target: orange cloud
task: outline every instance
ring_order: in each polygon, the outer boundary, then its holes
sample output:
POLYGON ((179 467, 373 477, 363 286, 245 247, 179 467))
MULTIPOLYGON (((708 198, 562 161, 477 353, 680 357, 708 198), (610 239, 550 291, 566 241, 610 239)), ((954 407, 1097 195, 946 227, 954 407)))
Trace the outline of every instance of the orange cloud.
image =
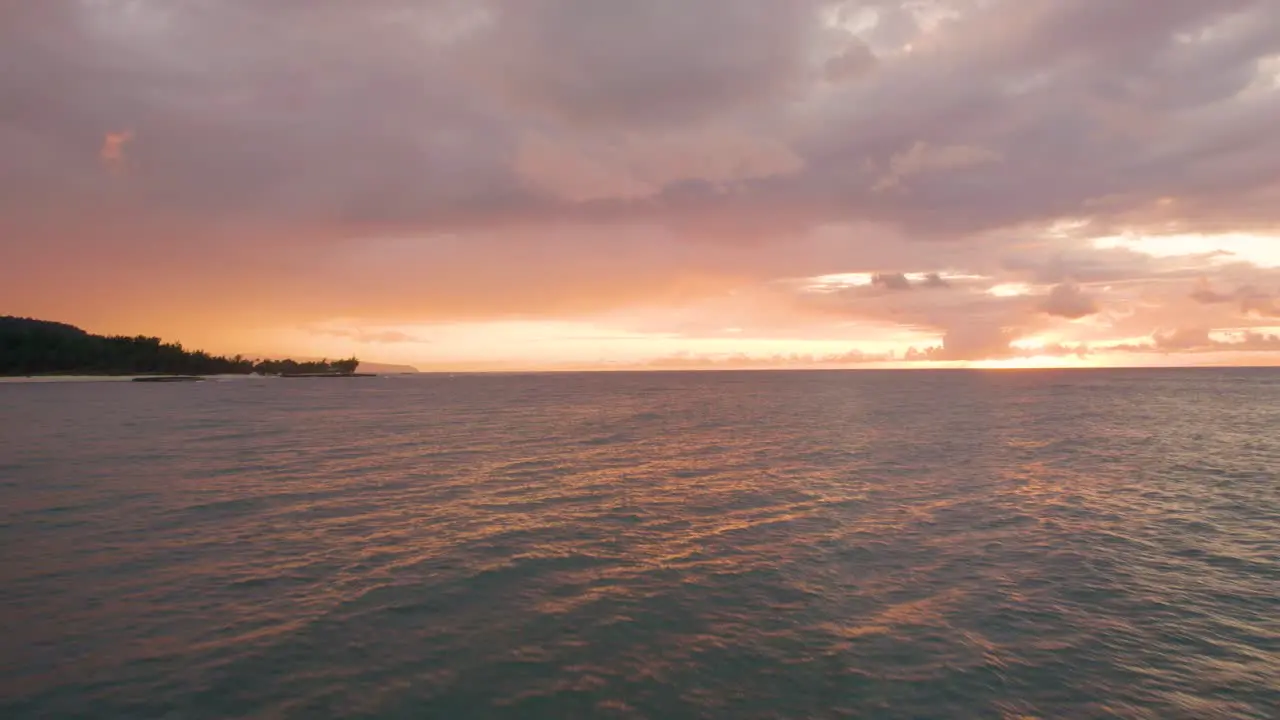
MULTIPOLYGON (((582 12, 582 0, 379 1, 373 5, 279 0, 265 10, 252 0, 196 4, 143 1, 165 9, 164 21, 139 26, 122 3, 26 3, 7 14, 0 96, 20 111, 0 129, 0 258, 20 258, 21 268, 0 278, 0 303, 7 311, 81 323, 94 330, 155 333, 222 351, 260 351, 286 327, 340 327, 324 341, 437 351, 465 359, 486 327, 514 365, 535 355, 648 353, 658 358, 714 340, 716 352, 756 354, 810 357, 906 352, 957 363, 1009 358, 1034 344, 1043 353, 1129 344, 1181 353, 1204 340, 1180 329, 1272 335, 1280 294, 1280 135, 1273 131, 1280 97, 1255 80, 1274 48, 1280 4, 1252 1, 1153 3, 1140 14, 1120 3, 1006 2, 879 0, 841 19, 826 0, 617 4, 616 12, 582 12), (501 342, 512 322, 582 322, 607 329, 591 342, 501 342), (462 323, 476 330, 438 341, 432 329, 462 323), (127 194, 112 178, 131 169, 127 194)), ((1269 353, 1273 344, 1255 340, 1229 351, 1269 353)))

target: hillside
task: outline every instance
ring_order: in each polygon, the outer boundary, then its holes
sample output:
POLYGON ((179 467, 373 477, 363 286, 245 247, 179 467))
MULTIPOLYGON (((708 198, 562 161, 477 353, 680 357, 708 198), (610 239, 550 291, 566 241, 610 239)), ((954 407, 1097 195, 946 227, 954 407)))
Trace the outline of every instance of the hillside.
POLYGON ((0 375, 71 374, 173 374, 206 375, 222 374, 353 373, 360 364, 356 358, 334 361, 326 360, 303 362, 288 359, 255 361, 238 355, 233 357, 212 355, 203 351, 185 349, 180 343, 167 343, 156 337, 105 336, 92 334, 70 324, 0 315, 0 375))

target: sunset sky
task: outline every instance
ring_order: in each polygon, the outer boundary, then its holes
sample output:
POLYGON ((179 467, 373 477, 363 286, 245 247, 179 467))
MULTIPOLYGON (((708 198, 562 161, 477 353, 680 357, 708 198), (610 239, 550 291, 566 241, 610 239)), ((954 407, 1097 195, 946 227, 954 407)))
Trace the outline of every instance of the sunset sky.
POLYGON ((0 312, 70 322, 96 332, 158 335, 217 352, 359 357, 432 368, 1010 366, 1280 364, 1280 1, 1262 0, 42 0, 0 0, 0 312))

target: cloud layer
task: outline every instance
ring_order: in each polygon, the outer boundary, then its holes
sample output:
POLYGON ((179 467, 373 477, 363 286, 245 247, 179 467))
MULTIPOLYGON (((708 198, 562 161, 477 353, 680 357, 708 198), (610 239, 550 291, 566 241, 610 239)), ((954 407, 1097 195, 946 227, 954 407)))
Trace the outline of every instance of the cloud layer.
MULTIPOLYGON (((280 0, 267 6, 248 0, 47 0, 0 6, 0 253, 6 259, 0 301, 5 310, 87 323, 108 330, 165 332, 221 346, 247 343, 246 329, 324 325, 335 342, 413 345, 449 323, 573 321, 654 337, 653 351, 730 336, 782 343, 846 343, 850 352, 955 361, 1087 352, 1272 352, 1280 286, 1280 6, 1269 0, 1168 0, 1140 3, 1057 0, 651 0, 280 0), (1191 238, 1182 245, 1150 245, 1150 238, 1191 238)), ((423 341, 418 352, 469 352, 423 341)))

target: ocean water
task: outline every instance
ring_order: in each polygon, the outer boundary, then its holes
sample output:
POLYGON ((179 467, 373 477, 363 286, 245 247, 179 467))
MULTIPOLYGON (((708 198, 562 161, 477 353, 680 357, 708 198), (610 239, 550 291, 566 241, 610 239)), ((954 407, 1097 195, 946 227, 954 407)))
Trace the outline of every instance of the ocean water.
POLYGON ((191 384, 61 383, 0 385, 0 718, 1037 718, 1280 719, 1280 372, 1263 370, 1011 372, 781 372, 432 376, 329 380, 240 380, 191 384))

